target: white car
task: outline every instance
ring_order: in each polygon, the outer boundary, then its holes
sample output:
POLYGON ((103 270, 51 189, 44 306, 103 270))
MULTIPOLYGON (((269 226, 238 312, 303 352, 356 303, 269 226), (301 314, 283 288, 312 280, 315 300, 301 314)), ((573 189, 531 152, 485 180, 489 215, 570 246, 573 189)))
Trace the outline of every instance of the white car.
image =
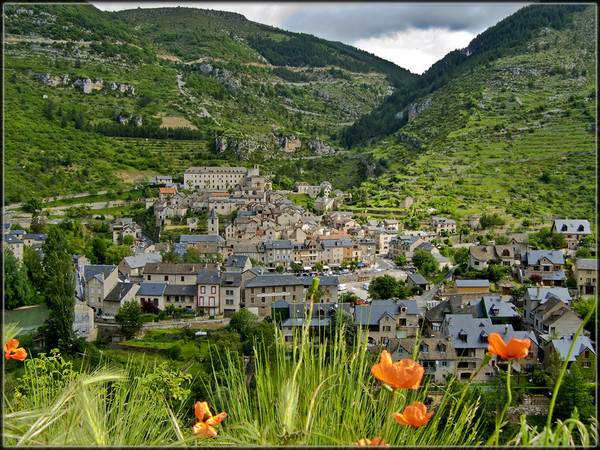
POLYGON ((366 290, 367 291, 368 291, 370 284, 371 283, 365 283, 362 285, 362 289, 366 290))
POLYGON ((338 286, 338 291, 343 291, 347 289, 347 286, 345 284, 341 284, 339 285, 338 286))

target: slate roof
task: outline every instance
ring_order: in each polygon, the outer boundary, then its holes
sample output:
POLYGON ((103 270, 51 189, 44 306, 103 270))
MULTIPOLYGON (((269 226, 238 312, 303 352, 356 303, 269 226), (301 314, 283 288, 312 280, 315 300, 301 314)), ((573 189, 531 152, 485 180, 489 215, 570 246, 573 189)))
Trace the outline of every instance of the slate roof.
POLYGON ((263 245, 265 249, 292 249, 293 247, 291 240, 267 240, 263 245))
POLYGON ((83 268, 83 277, 86 282, 95 277, 100 278, 98 279, 102 280, 106 279, 113 271, 117 269, 117 265, 84 265, 83 268))
POLYGON ((540 303, 543 303, 553 296, 557 297, 567 304, 572 299, 569 293, 568 288, 562 287, 543 287, 537 288, 535 287, 533 288, 528 288, 527 291, 529 298, 533 301, 540 301, 540 303), (538 289, 539 289, 540 294, 538 298, 538 289))
POLYGON ((213 242, 221 242, 225 240, 222 237, 217 235, 180 235, 180 243, 188 243, 213 242))
MULTIPOLYGON (((319 286, 339 286, 339 280, 337 276, 318 276, 319 282, 319 286)), ((303 283, 305 287, 309 288, 312 284, 313 277, 301 276, 303 277, 299 277, 303 283)))
POLYGON ((400 311, 401 306, 406 306, 406 313, 410 315, 418 315, 418 308, 415 300, 400 300, 397 302, 393 300, 374 300, 368 305, 356 305, 354 311, 355 321, 357 325, 377 325, 382 318, 387 314, 394 318, 400 311))
POLYGON ((248 262, 249 257, 245 255, 233 255, 229 256, 225 264, 226 267, 236 267, 242 269, 243 269, 246 264, 247 260, 248 262))
POLYGON ((18 238, 12 235, 8 234, 4 234, 3 236, 4 242, 8 243, 9 244, 23 244, 23 242, 18 238))
POLYGON ((429 285, 429 281, 421 274, 417 273, 409 273, 407 276, 414 284, 419 285, 429 285))
POLYGON ((217 270, 200 270, 197 275, 196 284, 201 285, 220 285, 221 282, 220 277, 220 272, 217 270))
POLYGON ((460 296, 453 296, 448 299, 450 300, 443 301, 434 307, 425 312, 425 317, 431 322, 440 322, 449 314, 467 314, 473 317, 483 317, 484 315, 483 308, 479 306, 481 303, 478 299, 472 303, 463 304, 460 296))
MULTIPOLYGON (((420 341, 421 345, 418 355, 418 360, 424 361, 435 360, 435 361, 442 360, 455 360, 457 357, 456 352, 453 345, 453 341, 445 338, 428 338, 422 337, 420 341), (441 353, 442 345, 445 346, 445 351, 441 353), (425 344, 427 347, 427 352, 423 352, 425 344)), ((398 347, 404 349, 406 354, 411 355, 414 349, 415 342, 415 338, 400 338, 398 347)))
POLYGON ((118 282, 108 295, 105 297, 104 301, 112 301, 119 302, 133 289, 138 286, 136 284, 128 282, 118 282))
POLYGON ((225 272, 221 273, 221 286, 226 287, 240 287, 241 285, 241 273, 231 272, 225 272))
POLYGON ((566 234, 581 235, 587 235, 591 234, 591 229, 590 224, 588 220, 581 220, 559 219, 554 220, 554 231, 558 233, 566 234))
POLYGON ((505 318, 511 318, 515 316, 520 316, 520 315, 515 305, 509 302, 501 302, 500 297, 494 296, 484 296, 481 300, 477 301, 482 307, 488 317, 505 318), (498 314, 494 314, 494 310, 498 309, 498 314))
POLYGON ((457 280, 455 281, 457 288, 462 287, 489 287, 490 285, 489 280, 486 280, 476 279, 474 280, 457 280))
POLYGON ((528 265, 538 265, 540 260, 543 258, 547 258, 551 262, 554 264, 565 264, 563 253, 557 250, 536 250, 528 249, 525 256, 528 265))
POLYGON ((250 280, 246 284, 245 288, 252 287, 260 287, 283 286, 291 286, 296 285, 303 286, 303 282, 295 276, 287 274, 268 274, 264 275, 259 275, 250 280))
MULTIPOLYGON (((587 349, 589 349, 594 355, 596 354, 593 345, 588 337, 580 335, 575 342, 574 348, 570 358, 569 357, 569 362, 575 361, 577 357, 587 349)), ((559 339, 555 339, 551 341, 554 347, 557 352, 560 359, 564 361, 567 357, 571 346, 573 342, 572 336, 570 337, 563 337, 559 339)))
POLYGON ((547 273, 543 273, 542 277, 541 275, 542 280, 557 281, 564 281, 566 278, 565 272, 562 270, 558 270, 547 273))
POLYGON ((475 259, 479 261, 487 261, 490 259, 496 259, 497 256, 493 246, 485 245, 487 246, 481 246, 478 245, 474 246, 470 246, 469 249, 470 255, 475 259))
POLYGON ((162 274, 189 275, 198 273, 200 270, 213 269, 217 267, 217 264, 195 263, 197 264, 185 263, 149 263, 145 265, 144 274, 162 274))
MULTIPOLYGON (((493 325, 490 318, 475 318, 470 315, 464 314, 451 314, 446 316, 445 321, 449 336, 453 338, 453 344, 455 349, 464 348, 487 348, 489 344, 486 340, 490 333, 495 332, 499 334, 507 342, 505 331, 505 325, 493 325), (466 336, 466 341, 461 340, 461 336, 466 336)), ((514 331, 512 325, 508 325, 508 336, 513 336, 514 331)))
POLYGON ((160 254, 152 253, 144 254, 146 253, 142 253, 134 256, 128 256, 124 258, 125 262, 130 268, 134 269, 138 268, 143 267, 148 263, 158 263, 162 262, 162 257, 160 254))
POLYGON ((48 235, 46 234, 27 234, 27 233, 23 235, 23 239, 33 239, 38 241, 42 241, 46 240, 48 235))
POLYGON ((140 284, 140 288, 135 295, 142 296, 163 296, 164 292, 167 285, 166 283, 154 283, 142 282, 140 284))
POLYGON ((456 224, 456 223, 453 219, 449 219, 445 217, 432 217, 431 219, 432 223, 441 223, 456 224))
POLYGON ((598 269, 598 260, 596 259, 581 258, 576 261, 576 267, 580 270, 592 270, 597 271, 598 269))
MULTIPOLYGON (((309 327, 325 327, 329 326, 330 322, 329 316, 324 318, 312 318, 309 324, 309 327)), ((300 318, 296 319, 289 318, 282 322, 281 327, 302 327, 304 324, 304 319, 300 318)))
POLYGON ((195 297, 196 295, 197 289, 196 285, 182 285, 168 284, 165 289, 164 294, 167 295, 174 295, 191 296, 195 297))

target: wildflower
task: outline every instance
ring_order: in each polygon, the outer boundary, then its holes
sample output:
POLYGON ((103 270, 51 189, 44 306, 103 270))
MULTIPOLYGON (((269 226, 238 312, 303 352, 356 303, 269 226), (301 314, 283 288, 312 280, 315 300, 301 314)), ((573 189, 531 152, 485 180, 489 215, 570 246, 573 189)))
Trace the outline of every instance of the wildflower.
POLYGON ((5 353, 5 357, 8 361, 8 359, 14 359, 22 361, 27 357, 27 353, 25 349, 21 347, 22 348, 17 348, 19 344, 18 339, 11 339, 4 347, 5 353))
POLYGON ((487 351, 498 356, 505 359, 517 359, 526 357, 531 346, 531 342, 530 339, 520 339, 510 338, 507 346, 498 333, 491 333, 488 338, 489 345, 487 351))
POLYGON ((394 388, 418 389, 422 378, 424 374, 424 368, 416 362, 408 359, 404 359, 394 363, 392 362, 391 355, 384 349, 381 354, 380 363, 373 366, 371 370, 374 377, 381 381, 386 383, 394 388))
POLYGON ((207 402, 196 402, 195 407, 195 413, 196 417, 200 422, 196 423, 193 428, 193 433, 196 435, 202 435, 206 437, 212 437, 217 436, 217 433, 213 426, 219 424, 227 415, 224 411, 214 417, 208 406, 207 402))
POLYGON ((420 427, 427 424, 429 420, 434 413, 433 411, 427 414, 427 408, 425 404, 421 402, 413 402, 413 404, 406 407, 402 413, 392 413, 392 415, 397 422, 401 424, 408 425, 416 427, 420 427))
POLYGON ((390 446, 390 444, 386 443, 384 439, 380 437, 376 437, 371 440, 369 439, 361 439, 357 442, 352 445, 356 446, 390 446))

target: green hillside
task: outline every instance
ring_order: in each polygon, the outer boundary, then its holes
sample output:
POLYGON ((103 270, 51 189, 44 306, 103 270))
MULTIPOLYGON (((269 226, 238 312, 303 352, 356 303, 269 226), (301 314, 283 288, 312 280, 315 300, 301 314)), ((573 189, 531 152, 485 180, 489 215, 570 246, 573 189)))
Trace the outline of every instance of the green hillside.
POLYGON ((544 28, 525 43, 522 52, 505 56, 462 74, 431 94, 416 101, 417 105, 429 105, 395 133, 368 148, 373 160, 383 162, 382 175, 365 183, 355 193, 357 209, 366 206, 385 208, 394 207, 407 195, 424 200, 414 205, 420 209, 435 208, 438 214, 449 214, 456 219, 467 219, 470 214, 493 211, 506 212, 517 222, 525 218, 531 221, 548 223, 550 216, 580 217, 595 221, 596 137, 596 107, 595 10, 589 8, 574 13, 570 27, 559 30, 544 28))

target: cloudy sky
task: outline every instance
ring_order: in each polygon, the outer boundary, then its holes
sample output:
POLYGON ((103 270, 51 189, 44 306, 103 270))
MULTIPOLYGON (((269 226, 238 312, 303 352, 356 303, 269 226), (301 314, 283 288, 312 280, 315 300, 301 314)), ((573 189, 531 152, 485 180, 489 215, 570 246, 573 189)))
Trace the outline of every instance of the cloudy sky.
POLYGON ((155 2, 138 1, 110 2, 90 1, 101 10, 113 10, 177 6, 237 12, 244 15, 247 19, 291 31, 311 34, 328 40, 339 41, 367 51, 409 70, 414 73, 422 73, 453 49, 465 48, 472 39, 485 30, 529 3, 521 2, 508 2, 486 3, 482 2, 446 3, 423 2, 419 3, 397 2, 380 3, 376 2, 216 2, 172 1, 155 2))

